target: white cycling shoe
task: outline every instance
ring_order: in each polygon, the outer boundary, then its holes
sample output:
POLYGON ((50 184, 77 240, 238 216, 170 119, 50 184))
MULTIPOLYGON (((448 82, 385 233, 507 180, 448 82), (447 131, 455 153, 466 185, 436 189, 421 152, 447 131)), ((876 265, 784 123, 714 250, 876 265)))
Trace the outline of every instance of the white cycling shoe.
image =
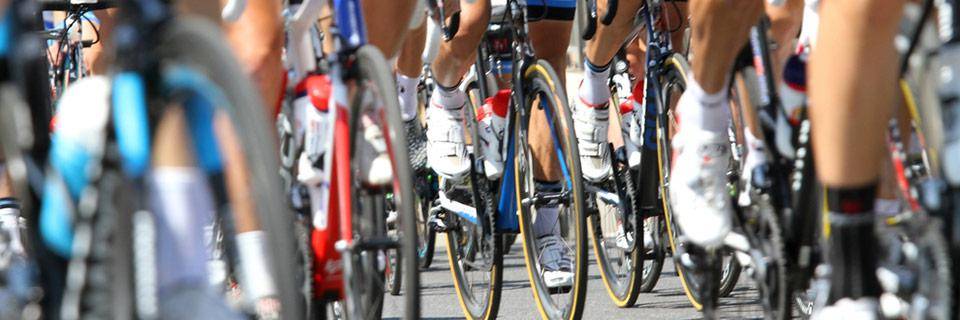
POLYGON ((831 305, 825 307, 819 311, 815 311, 811 319, 818 320, 848 320, 852 319, 865 320, 879 319, 879 305, 876 299, 868 298, 862 298, 854 300, 847 298, 843 298, 831 305))
POLYGON ((609 108, 598 109, 597 106, 591 106, 583 101, 578 101, 575 106, 573 115, 575 134, 577 138, 582 173, 585 179, 591 182, 602 182, 612 175, 611 159, 609 153, 608 142, 609 108))
POLYGON ((570 251, 559 236, 555 234, 550 234, 540 237, 537 241, 540 254, 539 258, 540 266, 544 281, 548 288, 561 288, 573 286, 574 279, 573 266, 573 262, 570 251))
POLYGON ((459 180, 469 171, 470 165, 464 138, 462 107, 457 109, 445 109, 431 105, 427 111, 427 162, 437 174, 448 179, 459 180))
POLYGON ((731 229, 731 206, 726 174, 729 167, 730 150, 726 135, 704 131, 695 131, 691 129, 678 133, 673 140, 674 157, 669 186, 670 200, 673 212, 678 224, 686 238, 694 244, 703 247, 716 247, 722 245, 724 239, 731 229))

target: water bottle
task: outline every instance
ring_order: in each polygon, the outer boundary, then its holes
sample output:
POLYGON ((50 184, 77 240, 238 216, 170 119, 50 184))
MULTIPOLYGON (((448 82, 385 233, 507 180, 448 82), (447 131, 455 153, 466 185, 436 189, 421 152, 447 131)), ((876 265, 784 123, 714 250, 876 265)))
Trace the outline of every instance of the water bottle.
POLYGON ((330 167, 332 163, 332 156, 329 151, 333 148, 333 120, 329 111, 329 106, 331 102, 331 79, 325 75, 315 75, 305 78, 296 88, 297 98, 293 100, 295 141, 302 146, 302 152, 297 160, 297 181, 307 187, 310 198, 310 204, 314 227, 320 230, 326 229, 328 220, 328 211, 330 182, 331 178, 330 167))
POLYGON ((786 157, 791 158, 795 157, 796 151, 794 140, 795 134, 800 123, 800 115, 807 102, 806 89, 806 62, 799 56, 793 55, 787 61, 783 74, 783 81, 780 86, 780 96, 784 113, 777 115, 775 140, 775 144, 780 153, 786 157))
MULTIPOLYGON (((628 92, 627 96, 621 98, 620 111, 621 129, 625 137, 624 144, 627 154, 628 165, 632 168, 639 166, 641 157, 639 149, 643 141, 641 127, 636 118, 636 110, 642 107, 640 101, 642 101, 644 84, 642 80, 638 81, 633 87, 632 93, 624 88, 629 88, 629 80, 627 79, 627 86, 621 86, 618 82, 618 92, 628 92)), ((614 82, 618 81, 615 76, 614 82)))
POLYGON ((502 144, 504 134, 505 118, 511 94, 511 90, 507 89, 501 89, 492 97, 486 98, 482 106, 477 114, 477 119, 483 147, 483 152, 484 158, 483 162, 486 175, 488 179, 494 180, 500 177, 503 171, 503 161, 501 156, 502 144))

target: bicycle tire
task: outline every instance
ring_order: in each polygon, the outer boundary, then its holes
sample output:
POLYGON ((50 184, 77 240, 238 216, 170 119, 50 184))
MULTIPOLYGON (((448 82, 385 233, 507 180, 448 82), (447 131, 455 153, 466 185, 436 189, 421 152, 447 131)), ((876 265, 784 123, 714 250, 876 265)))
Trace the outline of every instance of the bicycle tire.
POLYGON ((402 266, 402 256, 398 254, 397 250, 393 249, 386 250, 387 260, 388 261, 385 278, 387 291, 391 296, 398 296, 401 294, 402 282, 402 276, 403 271, 402 266))
POLYGON ((722 266, 719 285, 720 285, 718 293, 720 297, 729 297, 736 287, 739 282, 740 275, 743 269, 738 260, 734 256, 732 250, 723 250, 722 261, 722 266))
POLYGON ((663 246, 669 242, 666 238, 664 221, 660 216, 645 219, 644 225, 652 222, 655 225, 652 234, 660 239, 654 243, 654 248, 652 252, 652 259, 644 259, 650 263, 645 263, 641 271, 641 278, 640 293, 649 293, 653 291, 657 284, 662 273, 664 265, 666 253, 669 249, 663 246))
MULTIPOLYGON (((387 145, 393 172, 393 188, 391 196, 391 202, 398 214, 399 248, 401 269, 408 271, 401 273, 402 282, 406 284, 403 319, 418 319, 420 310, 419 281, 417 243, 416 237, 417 233, 416 225, 415 196, 413 185, 413 176, 409 162, 408 147, 404 133, 404 127, 400 112, 399 101, 393 97, 397 97, 395 81, 390 77, 392 73, 380 51, 372 45, 364 45, 356 50, 356 65, 359 71, 357 75, 358 82, 368 81, 382 98, 379 112, 385 119, 385 123, 380 123, 387 145)), ((361 99, 354 99, 353 109, 354 121, 358 119, 361 111, 357 103, 361 99)), ((381 303, 374 307, 378 316, 382 310, 382 293, 373 295, 380 299, 381 303)), ((374 220, 373 222, 386 224, 386 221, 374 220)), ((358 134, 352 139, 362 139, 358 134)), ((348 285, 355 279, 347 279, 348 285)), ((371 302, 360 300, 364 303, 371 302)), ((355 146, 357 141, 352 142, 355 146)), ((353 317, 357 315, 347 315, 353 317)))
MULTIPOLYGON (((702 280, 695 276, 693 271, 680 263, 677 255, 682 249, 683 244, 679 243, 679 230, 672 218, 672 214, 667 187, 670 176, 672 148, 670 143, 672 107, 673 99, 672 90, 676 88, 682 93, 686 88, 686 80, 690 70, 689 65, 683 57, 678 54, 674 54, 665 60, 665 70, 661 76, 660 101, 656 102, 661 104, 657 120, 658 140, 658 163, 660 168, 659 173, 662 203, 670 247, 674 255, 674 264, 684 292, 691 304, 698 310, 704 310, 704 304, 715 304, 715 301, 705 301, 701 299, 702 280)), ((679 98, 679 94, 675 97, 679 98)))
MULTIPOLYGON (((603 226, 608 226, 610 221, 601 221, 604 215, 602 211, 592 214, 587 220, 587 227, 590 232, 593 249, 602 280, 609 296, 617 307, 624 308, 633 306, 639 296, 644 264, 643 233, 636 230, 642 230, 643 219, 635 218, 641 211, 638 194, 634 184, 632 171, 626 163, 615 160, 613 165, 619 167, 614 169, 616 175, 609 185, 615 190, 622 202, 627 203, 607 209, 600 205, 601 200, 597 199, 597 210, 614 210, 619 211, 623 225, 630 224, 630 230, 624 231, 627 235, 634 233, 634 243, 630 251, 614 246, 610 249, 609 235, 612 230, 604 230, 603 226), (614 252, 614 256, 609 256, 610 251, 614 252), (626 270, 617 270, 618 266, 626 270), (635 217, 631 222, 630 216, 635 217)), ((617 228, 614 223, 613 228, 617 228)))
POLYGON ((225 110, 234 124, 235 132, 248 164, 249 182, 254 197, 260 226, 267 236, 267 247, 272 248, 265 253, 270 255, 271 269, 281 306, 281 317, 285 319, 302 319, 304 308, 300 287, 295 276, 301 271, 297 269, 298 247, 294 230, 294 214, 286 203, 282 185, 278 173, 280 168, 276 154, 277 147, 270 129, 272 122, 267 120, 261 106, 261 98, 237 61, 233 57, 232 51, 223 40, 219 27, 201 18, 179 17, 172 20, 164 31, 158 49, 158 54, 166 60, 186 64, 195 68, 220 87, 230 104, 225 110))
MULTIPOLYGON (((503 283, 503 235, 496 230, 495 221, 497 192, 482 170, 482 166, 476 161, 471 161, 471 168, 469 176, 470 196, 478 218, 484 217, 480 225, 473 224, 453 213, 448 213, 448 219, 452 218, 454 227, 446 233, 446 243, 448 260, 458 301, 465 317, 469 319, 495 319, 498 315, 503 283), (469 279, 477 279, 477 276, 470 276, 468 272, 479 273, 482 279, 490 279, 485 282, 469 283, 469 279), (477 259, 477 255, 483 259, 477 268, 477 259)), ((464 117, 466 124, 466 132, 473 147, 473 155, 483 154, 482 145, 474 142, 479 140, 479 134, 476 115, 476 111, 482 100, 475 84, 467 85, 469 98, 468 103, 464 108, 464 117)))
MULTIPOLYGON (((431 266, 435 255, 436 239, 436 231, 429 226, 430 212, 433 205, 433 201, 435 197, 437 180, 431 169, 427 168, 423 175, 417 174, 415 187, 418 195, 417 199, 418 219, 418 248, 419 266, 420 270, 426 270, 431 266)), ((428 85, 422 80, 418 87, 417 95, 418 101, 418 120, 421 125, 421 129, 425 129, 426 123, 426 112, 429 101, 428 85)))
POLYGON ((529 93, 525 101, 514 101, 522 104, 522 109, 512 112, 509 132, 513 133, 514 147, 517 154, 514 158, 517 205, 520 215, 520 226, 525 265, 538 311, 544 319, 579 319, 582 315, 585 305, 587 274, 588 246, 583 185, 576 139, 573 134, 573 122, 565 93, 555 73, 547 62, 540 60, 524 69, 522 82, 529 93), (567 201, 567 214, 560 213, 560 221, 566 220, 569 224, 561 224, 561 232, 574 237, 572 250, 574 255, 573 268, 574 278, 572 286, 566 293, 571 295, 563 305, 558 305, 551 296, 550 290, 539 275, 537 240, 532 229, 532 205, 524 203, 532 198, 535 188, 533 184, 532 161, 526 140, 529 115, 532 111, 534 100, 542 98, 540 106, 547 112, 547 122, 552 122, 551 130, 555 145, 566 158, 560 162, 570 170, 565 192, 569 193, 567 201))
POLYGON ((429 214, 431 207, 430 201, 422 197, 418 197, 418 227, 418 248, 419 270, 428 270, 432 264, 435 252, 436 240, 436 231, 431 228, 428 224, 430 218, 429 214))

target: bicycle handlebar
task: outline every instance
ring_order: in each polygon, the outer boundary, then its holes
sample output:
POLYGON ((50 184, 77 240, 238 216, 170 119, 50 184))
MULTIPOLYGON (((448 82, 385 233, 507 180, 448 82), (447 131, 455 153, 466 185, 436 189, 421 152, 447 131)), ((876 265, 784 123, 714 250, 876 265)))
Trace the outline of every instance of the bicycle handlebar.
POLYGON ((601 21, 604 25, 610 25, 613 21, 616 15, 618 7, 618 0, 608 0, 607 5, 607 10, 604 15, 601 21))
POLYGON ((446 22, 446 17, 443 0, 428 0, 428 6, 431 13, 432 19, 434 19, 440 27, 444 41, 450 41, 457 33, 459 29, 460 19, 460 11, 454 12, 451 16, 449 26, 446 22))
POLYGON ((247 0, 229 0, 227 4, 223 8, 221 14, 222 19, 227 22, 236 22, 240 17, 244 11, 247 4, 247 0))
POLYGON ((597 17, 596 2, 593 0, 584 0, 586 7, 585 7, 587 14, 586 25, 581 33, 581 38, 586 41, 592 39, 596 32, 597 24, 597 17))

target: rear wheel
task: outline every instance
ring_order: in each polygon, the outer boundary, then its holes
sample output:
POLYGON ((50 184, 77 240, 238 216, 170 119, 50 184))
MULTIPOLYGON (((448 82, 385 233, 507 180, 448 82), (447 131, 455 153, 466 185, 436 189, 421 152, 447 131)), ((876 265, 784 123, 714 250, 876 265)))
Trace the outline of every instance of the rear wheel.
POLYGON ((653 249, 645 251, 649 259, 644 259, 643 266, 641 272, 641 281, 640 292, 645 293, 652 292, 660 278, 669 246, 668 240, 665 231, 666 227, 662 216, 646 218, 643 224, 644 228, 650 228, 652 232, 648 232, 654 237, 654 242, 653 249))
POLYGON ((520 213, 520 226, 524 257, 535 301, 542 317, 546 319, 580 319, 585 306, 588 252, 584 194, 577 143, 573 134, 573 122, 563 89, 551 67, 545 61, 539 61, 524 71, 524 86, 527 93, 521 110, 512 113, 509 130, 513 143, 517 205, 520 213), (540 125, 533 130, 549 130, 553 152, 541 152, 539 156, 554 157, 540 160, 551 161, 559 167, 563 175, 559 183, 549 188, 534 182, 535 159, 533 152, 537 147, 530 142, 531 124, 540 125), (561 250, 559 254, 573 261, 568 266, 564 258, 557 263, 559 270, 573 272, 572 285, 549 287, 541 263, 552 260, 548 257, 541 256, 540 242, 549 241, 542 244, 561 250), (535 216, 542 216, 543 208, 555 206, 560 211, 553 226, 547 225, 542 229, 560 231, 545 231, 542 237, 537 237, 534 227, 535 216), (536 123, 538 111, 545 113, 545 120, 536 123))
POLYGON ((597 211, 587 220, 600 273, 609 296, 618 307, 630 307, 635 303, 639 295, 644 262, 643 235, 642 220, 636 218, 640 211, 640 205, 631 171, 625 162, 614 160, 614 170, 615 174, 603 189, 612 194, 616 194, 619 201, 614 201, 595 193, 597 211))
MULTIPOLYGON (((453 212, 446 212, 446 220, 451 222, 446 235, 447 254, 456 292, 464 315, 468 319, 495 319, 498 314, 502 289, 503 255, 503 235, 496 230, 496 206, 498 194, 494 184, 486 178, 481 164, 474 160, 467 181, 457 190, 446 193, 450 196, 458 192, 463 196, 457 197, 476 210, 477 221, 473 222, 453 212)), ((467 141, 472 147, 472 155, 483 154, 482 143, 473 143, 480 140, 475 112, 476 108, 482 100, 476 86, 468 88, 469 102, 464 109, 467 141)), ((449 191, 455 188, 444 188, 449 191)))
POLYGON ((695 254, 690 250, 697 250, 680 241, 680 231, 672 217, 668 188, 670 179, 671 161, 672 150, 670 141, 676 129, 676 121, 674 115, 674 109, 679 98, 686 88, 686 78, 689 74, 689 66, 684 58, 677 53, 666 60, 665 71, 660 80, 661 106, 658 110, 657 120, 658 152, 658 160, 660 168, 660 176, 661 196, 668 237, 671 249, 674 255, 675 267, 686 295, 693 306, 698 310, 704 310, 705 303, 709 307, 715 304, 718 293, 710 295, 711 291, 718 291, 720 278, 720 262, 714 257, 705 253, 695 254), (685 253, 694 256, 698 255, 706 257, 697 263, 704 266, 698 270, 685 266, 678 255, 685 253), (711 280, 716 281, 714 285, 707 285, 711 280), (712 298, 704 300, 705 293, 712 298))

